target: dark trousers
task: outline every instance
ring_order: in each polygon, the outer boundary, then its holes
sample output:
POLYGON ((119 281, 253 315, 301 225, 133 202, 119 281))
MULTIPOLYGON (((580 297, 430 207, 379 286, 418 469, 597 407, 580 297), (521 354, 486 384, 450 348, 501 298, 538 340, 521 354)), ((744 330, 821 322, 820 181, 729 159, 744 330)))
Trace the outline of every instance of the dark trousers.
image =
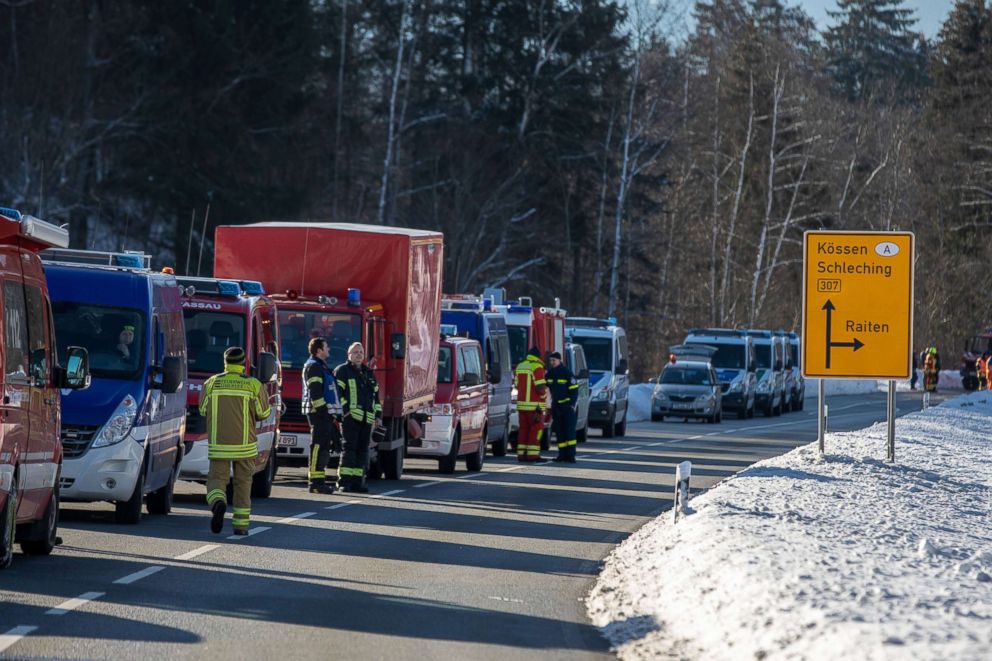
POLYGON ((344 446, 339 468, 339 487, 345 490, 364 487, 366 483, 369 460, 369 447, 371 439, 372 425, 355 420, 346 416, 343 422, 343 436, 344 446))
POLYGON ((576 447, 577 443, 576 434, 577 416, 574 406, 569 405, 552 408, 553 428, 556 436, 558 448, 558 456, 564 459, 574 459, 576 455, 576 447))
POLYGON ((340 450, 340 435, 333 418, 329 413, 312 413, 307 415, 311 431, 311 442, 309 462, 309 483, 311 487, 326 483, 326 471, 331 450, 340 450))

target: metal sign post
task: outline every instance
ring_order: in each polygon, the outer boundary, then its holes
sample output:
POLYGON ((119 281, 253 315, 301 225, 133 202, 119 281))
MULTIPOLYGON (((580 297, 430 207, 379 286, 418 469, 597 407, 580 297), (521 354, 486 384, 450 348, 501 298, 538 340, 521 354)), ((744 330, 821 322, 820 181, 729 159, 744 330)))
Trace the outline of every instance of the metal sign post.
POLYGON ((888 420, 887 425, 887 460, 890 464, 895 462, 895 444, 894 437, 896 406, 896 382, 893 380, 888 380, 887 416, 888 420))
POLYGON ((819 452, 822 457, 825 451, 826 415, 825 394, 825 383, 824 379, 818 379, 818 438, 819 452))

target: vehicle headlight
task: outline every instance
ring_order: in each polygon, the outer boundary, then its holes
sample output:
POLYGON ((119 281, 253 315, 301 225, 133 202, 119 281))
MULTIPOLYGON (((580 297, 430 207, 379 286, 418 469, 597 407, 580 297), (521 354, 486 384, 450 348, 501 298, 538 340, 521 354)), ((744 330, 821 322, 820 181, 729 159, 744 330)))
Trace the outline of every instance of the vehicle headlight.
POLYGON ((511 402, 515 404, 517 402, 518 398, 518 390, 516 386, 517 385, 515 385, 511 387, 511 402))
POLYGON ((760 382, 757 386, 757 392, 762 393, 768 393, 771 389, 771 384, 772 386, 771 380, 766 379, 760 382))
POLYGON ((95 438, 92 447, 103 447, 118 443, 125 439, 133 427, 137 411, 137 401, 130 395, 126 395, 114 411, 110 418, 103 426, 95 438))
POLYGON ((696 403, 702 405, 708 404, 712 401, 713 397, 713 393, 708 393, 697 396, 696 403))
POLYGON ((603 401, 611 399, 612 391, 606 388, 604 388, 596 393, 593 398, 594 400, 599 401, 603 401))
POLYGON ((658 390, 655 393, 655 397, 657 401, 662 402, 668 402, 668 396, 664 391, 658 390))
POLYGON ((740 392, 743 386, 743 382, 739 381, 736 381, 731 383, 729 387, 728 392, 740 392))

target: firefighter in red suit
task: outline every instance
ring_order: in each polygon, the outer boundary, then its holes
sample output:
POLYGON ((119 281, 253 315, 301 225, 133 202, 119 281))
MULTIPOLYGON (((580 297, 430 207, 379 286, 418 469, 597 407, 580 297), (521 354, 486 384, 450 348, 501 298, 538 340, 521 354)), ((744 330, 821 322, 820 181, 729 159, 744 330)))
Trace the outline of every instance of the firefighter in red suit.
POLYGON ((518 365, 515 372, 515 382, 517 390, 517 405, 519 425, 517 441, 517 457, 519 462, 535 462, 540 460, 541 437, 544 432, 544 419, 546 383, 546 376, 543 362, 540 358, 540 351, 536 347, 530 349, 526 357, 518 365))

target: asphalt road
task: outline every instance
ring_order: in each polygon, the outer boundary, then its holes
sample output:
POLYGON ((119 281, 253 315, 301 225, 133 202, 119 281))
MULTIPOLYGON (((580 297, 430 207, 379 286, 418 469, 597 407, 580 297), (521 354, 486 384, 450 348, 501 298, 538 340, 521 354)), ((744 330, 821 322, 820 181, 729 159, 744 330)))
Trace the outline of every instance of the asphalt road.
MULTIPOLYGON (((455 476, 439 476, 434 462, 409 459, 403 480, 374 482, 368 496, 316 496, 306 493, 304 468, 281 468, 272 498, 254 503, 251 537, 239 538, 210 534, 202 486, 180 482, 174 513, 165 517, 146 516, 138 526, 114 525, 109 504, 65 504, 60 533, 65 543, 46 559, 18 555, 11 568, 0 573, 0 658, 148 659, 153 658, 412 658, 609 658, 608 646, 586 619, 582 600, 594 582, 600 562, 619 541, 670 506, 675 464, 691 459, 693 492, 705 489, 758 460, 785 452, 816 438, 815 399, 810 398, 805 410, 773 418, 727 419, 720 425, 677 422, 631 424, 625 438, 603 439, 594 432, 580 448, 578 465, 518 465, 514 459, 488 457, 482 473, 466 473, 462 461, 455 476)), ((885 419, 885 395, 830 397, 830 431, 857 429, 885 419)), ((920 409, 919 393, 899 394, 899 414, 920 409)))

